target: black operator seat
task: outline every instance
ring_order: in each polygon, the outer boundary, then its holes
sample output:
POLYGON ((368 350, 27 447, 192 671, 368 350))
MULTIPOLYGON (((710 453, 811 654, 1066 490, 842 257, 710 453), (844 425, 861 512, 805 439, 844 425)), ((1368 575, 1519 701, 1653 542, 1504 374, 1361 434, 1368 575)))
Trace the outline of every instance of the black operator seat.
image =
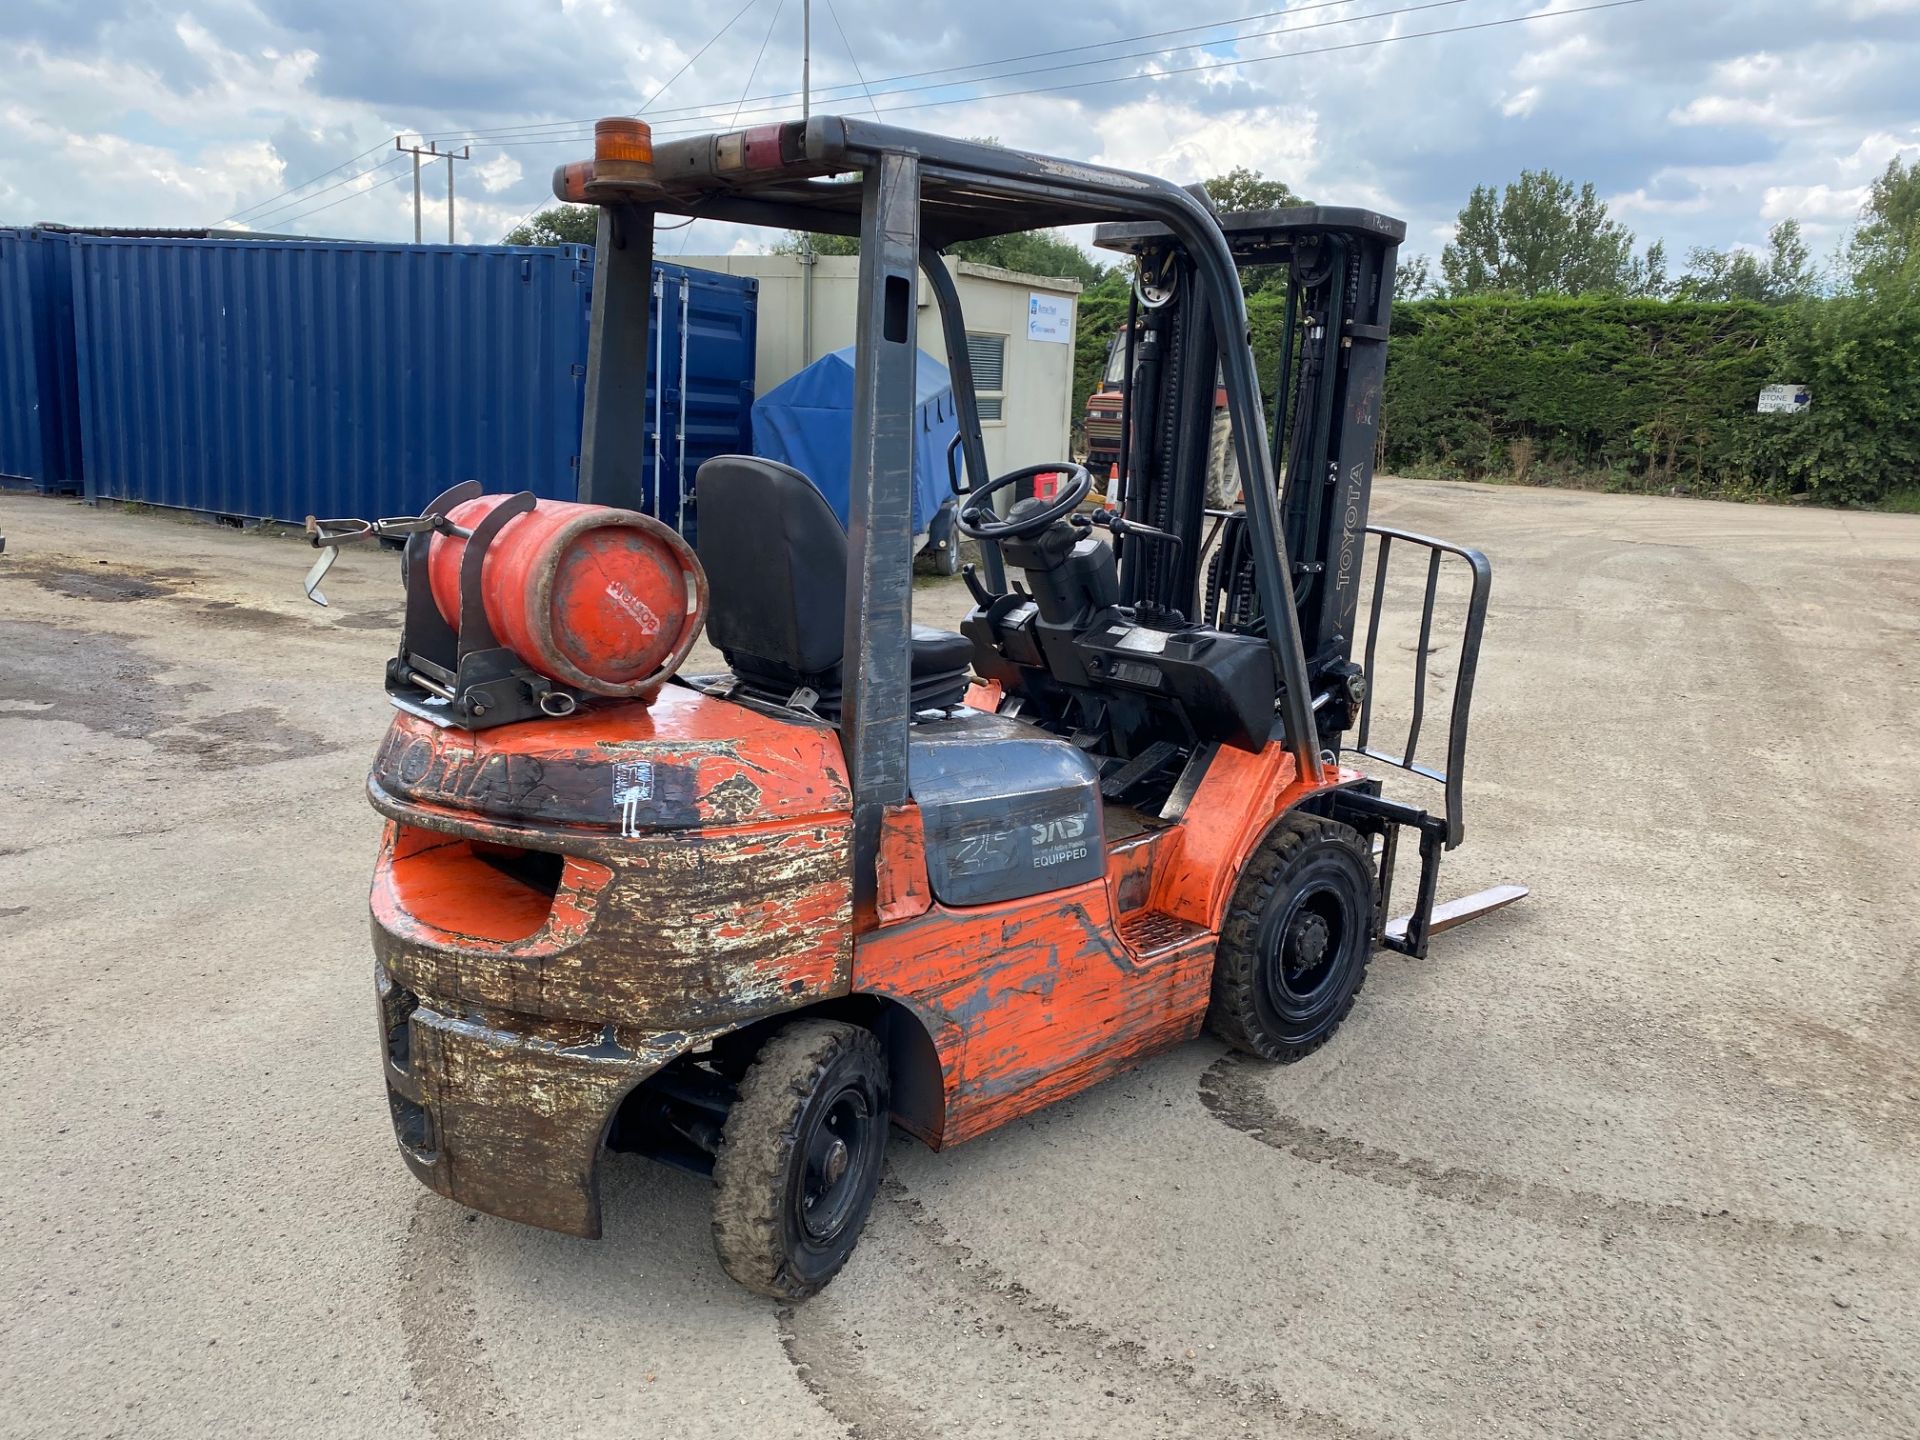
MULTIPOLYGON (((837 721, 842 697, 843 636, 849 560, 847 537, 829 503, 799 470, 761 457, 728 454, 703 463, 696 474, 699 511, 698 553, 709 580, 708 636, 748 692, 781 704, 803 688, 816 692, 815 711, 837 721)), ((914 711, 959 705, 969 683, 970 642, 959 634, 915 625, 911 627, 911 694, 914 711)))

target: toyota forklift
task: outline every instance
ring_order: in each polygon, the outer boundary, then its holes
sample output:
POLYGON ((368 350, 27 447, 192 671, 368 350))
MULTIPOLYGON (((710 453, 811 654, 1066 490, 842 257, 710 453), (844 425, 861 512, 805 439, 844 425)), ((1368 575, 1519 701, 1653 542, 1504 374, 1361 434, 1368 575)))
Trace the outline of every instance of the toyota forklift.
POLYGON ((1279 1063, 1310 1055, 1342 1024, 1377 947, 1423 957, 1432 934, 1523 894, 1512 887, 1437 906, 1440 854, 1461 842, 1461 763, 1490 570, 1477 552, 1367 523, 1399 222, 1364 211, 1309 208, 1221 218, 1201 195, 1149 176, 828 115, 808 120, 654 143, 640 121, 601 121, 592 159, 556 171, 558 197, 601 207, 580 504, 452 491, 410 520, 311 523, 314 544, 405 537, 406 620, 386 681, 396 712, 366 786, 385 824, 371 899, 382 1060, 400 1153, 421 1182, 464 1206, 582 1237, 600 1235, 599 1157, 629 1149, 713 1179, 712 1233, 723 1268, 752 1290, 791 1301, 816 1293, 847 1261, 874 1199, 892 1126, 940 1149, 988 1132, 1201 1033, 1279 1063), (647 318, 655 218, 664 214, 859 237, 851 518, 845 529, 806 475, 760 457, 721 456, 698 471, 698 553, 642 512, 647 318), (1008 232, 1079 225, 1135 265, 1120 485, 1092 512, 1088 470, 1058 458, 990 477, 947 245, 1008 232), (910 550, 915 368, 924 293, 944 343, 960 420, 959 525, 982 552, 963 574, 975 605, 957 634, 915 624, 910 550), (1425 558, 1411 725, 1403 747, 1371 740, 1376 652, 1390 557, 1425 558), (1442 562, 1470 577, 1443 763, 1415 758, 1442 562), (1291 278, 1270 449, 1237 265, 1282 265, 1291 278), (1204 483, 1219 373, 1243 503, 1209 508, 1204 483), (1394 766, 1439 787, 1437 811, 1384 794, 1377 769, 1394 766), (1418 846, 1413 902, 1397 919, 1390 900, 1401 838, 1418 846), (727 665, 720 674, 679 673, 700 625, 727 665), (1044 471, 1065 477, 1049 498, 1030 493, 1044 471), (1360 635, 1370 546, 1373 603, 1360 635))

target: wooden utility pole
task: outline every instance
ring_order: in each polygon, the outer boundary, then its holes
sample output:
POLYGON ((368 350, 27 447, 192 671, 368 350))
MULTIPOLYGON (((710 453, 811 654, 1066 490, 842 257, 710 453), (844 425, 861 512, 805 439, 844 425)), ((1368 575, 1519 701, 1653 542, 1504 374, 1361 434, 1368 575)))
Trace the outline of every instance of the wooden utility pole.
POLYGON ((448 225, 447 244, 455 244, 455 214, 454 161, 470 159, 470 147, 465 144, 459 152, 439 151, 436 140, 425 147, 404 145, 402 136, 395 136, 395 150, 413 156, 413 183, 415 244, 423 243, 421 169, 422 157, 444 159, 447 163, 448 225))

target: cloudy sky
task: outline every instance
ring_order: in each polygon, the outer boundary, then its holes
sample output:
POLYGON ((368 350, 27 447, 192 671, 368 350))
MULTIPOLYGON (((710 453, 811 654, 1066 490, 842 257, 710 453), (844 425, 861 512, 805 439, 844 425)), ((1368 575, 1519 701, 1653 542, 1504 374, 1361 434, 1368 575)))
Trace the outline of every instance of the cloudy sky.
MULTIPOLYGON (((1920 156, 1920 0, 1645 0, 1590 10, 1593 0, 1295 0, 1213 0, 1190 9, 1130 0, 1068 5, 1019 0, 814 0, 815 108, 884 114, 898 123, 1196 179, 1242 164, 1282 178, 1316 201, 1371 205, 1409 220, 1409 249, 1437 252, 1468 190, 1541 165, 1596 185, 1643 242, 1663 235, 1676 256, 1692 245, 1760 244, 1771 222, 1797 215, 1822 254, 1845 232, 1867 182, 1894 156, 1920 156)), ((175 226, 242 223, 267 231, 364 238, 411 239, 409 163, 392 152, 395 133, 473 146, 457 173, 459 238, 489 243, 544 200, 552 165, 586 154, 589 117, 644 109, 662 134, 797 115, 802 0, 0 0, 0 221, 175 226)), ((747 233, 704 222, 661 242, 668 255, 755 247, 747 233)), ((428 239, 445 236, 444 165, 426 171, 428 239)))

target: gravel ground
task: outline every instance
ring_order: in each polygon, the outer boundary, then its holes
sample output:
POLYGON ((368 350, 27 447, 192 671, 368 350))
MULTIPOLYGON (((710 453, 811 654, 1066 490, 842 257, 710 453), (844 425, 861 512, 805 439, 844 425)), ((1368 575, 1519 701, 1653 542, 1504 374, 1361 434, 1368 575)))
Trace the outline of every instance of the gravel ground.
MULTIPOLYGON (((896 1437, 1909 1436, 1920 1432, 1920 1070, 1913 916, 1920 911, 1920 519, 1387 480, 1374 518, 1479 544, 1497 567, 1471 750, 1466 846, 1447 861, 1444 893, 1515 879, 1534 887, 1520 907, 1439 940, 1424 964, 1383 955, 1338 1040, 1298 1067, 1264 1069, 1200 1040, 995 1135, 938 1156, 899 1140, 869 1233, 844 1275, 816 1302, 783 1311, 732 1287, 709 1251, 703 1183, 625 1156, 609 1162, 607 1238, 585 1243, 474 1215, 422 1191, 395 1154, 376 1058, 364 900, 376 826, 360 784, 387 712, 378 676, 399 612, 391 557, 349 555, 321 613, 298 593, 310 552, 290 540, 26 497, 0 499, 0 1186, 0 1434, 537 1437, 582 1433, 896 1437)), ((922 619, 952 621, 964 596, 940 581, 916 592, 922 619)))

